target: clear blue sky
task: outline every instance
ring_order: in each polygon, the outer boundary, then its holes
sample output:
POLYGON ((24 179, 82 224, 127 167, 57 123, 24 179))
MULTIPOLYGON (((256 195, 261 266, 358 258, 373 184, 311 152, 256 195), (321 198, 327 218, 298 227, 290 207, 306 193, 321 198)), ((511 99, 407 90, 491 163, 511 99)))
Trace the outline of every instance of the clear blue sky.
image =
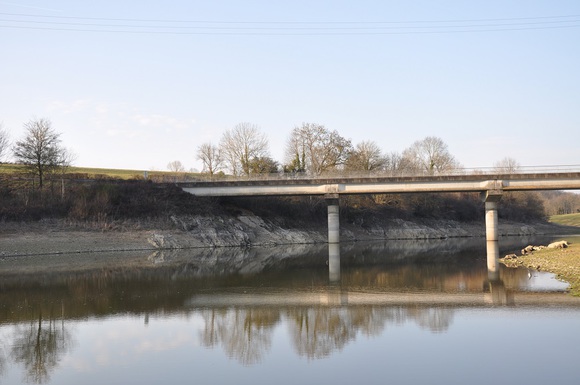
POLYGON ((0 0, 0 120, 14 141, 23 137, 23 123, 35 118, 48 118, 62 135, 63 144, 77 154, 76 165, 83 166, 165 170, 169 161, 180 160, 187 169, 202 167, 195 159, 197 147, 204 142, 218 143, 223 132, 241 122, 255 123, 268 136, 272 158, 282 162, 286 140, 292 128, 304 122, 320 123, 357 143, 364 140, 375 140, 385 153, 399 152, 427 136, 439 136, 465 167, 487 167, 507 156, 525 166, 580 164, 580 0, 395 1, 241 0, 190 1, 182 0, 152 1, 0 0))

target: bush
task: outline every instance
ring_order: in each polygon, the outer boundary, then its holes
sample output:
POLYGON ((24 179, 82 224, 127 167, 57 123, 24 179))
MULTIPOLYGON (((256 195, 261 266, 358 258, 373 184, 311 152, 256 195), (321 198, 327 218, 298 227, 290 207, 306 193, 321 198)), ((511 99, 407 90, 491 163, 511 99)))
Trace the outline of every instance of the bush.
POLYGON ((175 214, 207 214, 217 210, 216 199, 195 197, 172 185, 160 185, 145 181, 97 180, 64 180, 65 191, 55 187, 47 187, 42 190, 34 189, 29 181, 3 178, 0 190, 0 220, 16 220, 20 221, 37 220, 45 218, 64 218, 83 221, 95 221, 127 219, 160 218, 175 214))

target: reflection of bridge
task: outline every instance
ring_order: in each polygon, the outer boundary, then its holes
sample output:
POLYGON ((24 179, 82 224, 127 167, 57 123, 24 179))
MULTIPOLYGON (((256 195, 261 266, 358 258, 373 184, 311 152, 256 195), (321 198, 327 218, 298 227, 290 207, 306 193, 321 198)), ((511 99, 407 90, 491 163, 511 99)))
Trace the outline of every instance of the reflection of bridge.
POLYGON ((428 292, 423 291, 411 292, 407 291, 375 292, 352 291, 330 288, 323 292, 312 293, 306 292, 287 292, 260 294, 239 293, 196 295, 186 301, 185 305, 194 308, 223 308, 290 307, 361 306, 401 306, 405 307, 422 306, 428 307, 443 306, 451 308, 456 307, 483 307, 493 305, 515 305, 523 307, 545 307, 547 303, 553 306, 570 307, 574 308, 580 306, 578 299, 560 292, 546 292, 540 293, 508 290, 495 287, 493 282, 488 291, 479 293, 469 292, 460 293, 428 292), (497 295, 496 290, 505 292, 501 295, 497 295))

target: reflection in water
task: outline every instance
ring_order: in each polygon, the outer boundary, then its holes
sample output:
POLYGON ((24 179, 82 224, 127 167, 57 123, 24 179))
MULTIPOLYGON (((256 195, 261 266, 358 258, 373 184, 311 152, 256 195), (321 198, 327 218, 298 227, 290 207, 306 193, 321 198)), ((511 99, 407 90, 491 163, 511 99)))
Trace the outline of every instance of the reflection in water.
POLYGON ((203 346, 214 347, 221 344, 229 357, 234 358, 246 365, 259 363, 270 348, 273 328, 280 320, 280 313, 274 309, 236 309, 228 311, 204 310, 200 312, 205 322, 205 327, 201 334, 201 339, 203 346))
POLYGON ((512 291, 506 287, 503 281, 500 277, 499 253, 499 242, 496 240, 487 240, 486 249, 487 257, 488 279, 484 284, 484 291, 488 293, 486 297, 487 302, 494 305, 514 305, 514 297, 512 291))
POLYGON ((2 339, 0 342, 0 378, 2 378, 6 363, 6 357, 4 352, 5 346, 4 347, 5 341, 2 339))
POLYGON ((390 327, 411 323, 432 333, 444 333, 452 327, 458 309, 503 306, 537 307, 549 303, 580 308, 579 300, 561 294, 562 287, 545 289, 534 287, 525 270, 507 270, 493 264, 486 267, 485 259, 495 261, 499 253, 499 244, 487 245, 486 256, 480 242, 473 248, 458 248, 455 243, 424 243, 423 252, 418 247, 422 242, 400 243, 391 242, 354 245, 315 245, 310 249, 302 245, 293 253, 291 248, 207 250, 167 253, 140 256, 131 261, 132 267, 101 267, 72 272, 53 273, 21 271, 14 265, 0 265, 0 332, 8 326, 12 327, 0 347, 0 378, 14 364, 21 368, 27 382, 48 383, 64 357, 74 354, 72 334, 66 323, 94 318, 106 319, 138 316, 149 328, 153 318, 156 323, 177 314, 200 321, 195 332, 202 346, 209 348, 221 347, 228 357, 246 366, 261 364, 271 352, 276 329, 280 326, 286 330, 292 350, 300 357, 320 359, 342 350, 361 336, 377 337, 390 327))
POLYGON ((290 332, 296 352, 301 356, 305 356, 309 358, 320 358, 328 356, 331 352, 340 351, 346 343, 355 338, 358 325, 355 324, 358 319, 350 314, 348 308, 310 308, 306 309, 298 309, 290 312, 289 316, 293 322, 289 322, 290 332))
POLYGON ((39 312, 37 321, 31 320, 28 325, 18 325, 14 334, 14 339, 12 343, 11 358, 14 363, 20 364, 24 367, 25 377, 27 382, 40 383, 46 382, 49 378, 50 372, 56 368, 60 359, 70 349, 72 338, 65 326, 63 319, 57 320, 50 314, 48 318, 43 318, 42 312, 39 312))
POLYGON ((412 320, 421 328, 434 332, 445 332, 451 324, 453 316, 453 310, 444 308, 413 307, 409 308, 400 307, 368 306, 341 306, 337 307, 296 307, 263 309, 259 308, 249 308, 212 309, 193 311, 192 314, 200 314, 205 323, 199 334, 203 346, 208 347, 221 346, 229 357, 235 359, 246 366, 261 363, 270 350, 275 326, 279 324, 286 325, 294 350, 298 355, 311 359, 323 358, 341 350, 360 335, 371 337, 380 335, 388 324, 399 325, 412 320))
POLYGON ((340 243, 328 243, 328 259, 329 281, 332 283, 340 282, 340 243))

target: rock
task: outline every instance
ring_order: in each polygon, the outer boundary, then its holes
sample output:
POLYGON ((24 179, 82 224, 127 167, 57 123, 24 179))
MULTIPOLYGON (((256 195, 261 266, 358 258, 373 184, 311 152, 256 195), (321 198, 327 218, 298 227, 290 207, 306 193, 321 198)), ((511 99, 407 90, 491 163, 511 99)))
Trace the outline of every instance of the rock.
POLYGON ((564 240, 565 241, 560 241, 551 243, 546 247, 550 249, 559 248, 566 248, 569 246, 568 242, 564 240))
POLYGON ((147 239, 148 243, 156 248, 163 249, 172 249, 179 248, 179 246, 175 240, 173 239, 171 235, 165 235, 154 233, 147 239))
POLYGON ((534 250, 534 246, 530 245, 526 246, 523 250, 522 248, 521 253, 523 255, 525 255, 532 252, 534 250))
POLYGON ((546 248, 546 246, 541 246, 543 245, 537 246, 529 245, 525 247, 525 248, 521 250, 521 254, 524 255, 529 254, 527 253, 532 253, 533 251, 537 251, 542 250, 546 248))
POLYGON ((509 254, 505 256, 504 259, 508 260, 517 259, 517 255, 515 254, 509 254))

